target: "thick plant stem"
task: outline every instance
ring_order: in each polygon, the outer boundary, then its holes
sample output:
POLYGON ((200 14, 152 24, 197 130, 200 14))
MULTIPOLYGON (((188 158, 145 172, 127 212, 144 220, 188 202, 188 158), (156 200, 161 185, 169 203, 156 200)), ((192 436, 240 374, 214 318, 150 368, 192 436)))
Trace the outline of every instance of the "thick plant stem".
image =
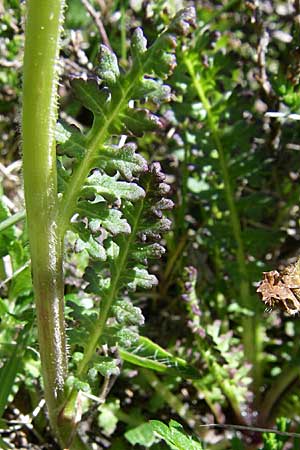
MULTIPOLYGON (((239 290, 240 292, 240 304, 246 309, 253 310, 250 293, 250 285, 247 270, 246 261, 239 215, 235 204, 234 193, 231 184, 229 171, 227 166, 225 152, 218 129, 215 123, 210 102, 206 95, 202 85, 200 77, 196 73, 191 59, 185 58, 185 63, 198 96, 206 111, 208 124, 215 145, 218 152, 219 163, 224 185, 225 196, 228 209, 230 214, 229 219, 236 245, 236 257, 239 268, 240 278, 239 290)), ((259 362, 261 351, 260 333, 259 326, 254 314, 243 319, 243 341, 246 359, 252 364, 252 372, 255 390, 258 391, 260 384, 260 366, 259 362)))
POLYGON ((63 237, 57 227, 57 184, 55 144, 54 134, 57 113, 58 58, 61 28, 63 17, 64 0, 28 0, 24 63, 22 129, 23 151, 23 167, 25 195, 35 300, 36 304, 39 344, 45 395, 52 427, 58 434, 57 415, 62 401, 67 368, 67 360, 64 317, 63 313, 64 291, 62 263, 63 245, 63 237))

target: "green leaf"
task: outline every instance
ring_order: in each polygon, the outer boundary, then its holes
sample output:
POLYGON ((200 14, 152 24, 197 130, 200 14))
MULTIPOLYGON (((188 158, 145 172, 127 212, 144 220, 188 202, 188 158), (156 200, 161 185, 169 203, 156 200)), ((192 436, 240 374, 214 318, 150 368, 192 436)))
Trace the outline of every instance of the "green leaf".
POLYGON ((98 202, 80 201, 77 205, 76 212, 80 214, 78 215, 83 218, 88 217, 89 219, 89 227, 92 232, 94 232, 102 227, 106 230, 113 235, 118 235, 116 234, 123 233, 128 234, 131 230, 130 226, 126 220, 126 219, 122 217, 122 212, 116 209, 108 208, 105 202, 98 202))
POLYGON ((27 342, 29 338, 31 325, 27 325, 19 332, 15 346, 13 351, 9 357, 0 370, 0 383, 1 387, 0 394, 0 416, 1 418, 6 408, 9 396, 12 392, 12 388, 21 366, 24 353, 26 349, 27 342))
POLYGON ((145 193, 143 189, 135 183, 131 183, 122 181, 118 181, 117 177, 112 177, 102 174, 98 171, 96 171, 88 178, 86 183, 82 190, 82 195, 86 197, 96 196, 97 195, 99 199, 104 198, 109 201, 113 201, 123 199, 134 201, 144 197, 145 193))
POLYGON ((118 416, 118 412, 120 409, 120 403, 119 399, 114 401, 106 402, 102 405, 99 408, 98 425, 102 428, 105 435, 108 436, 112 435, 115 431, 118 421, 119 421, 118 416))
POLYGON ((137 331, 128 327, 121 327, 115 334, 115 341, 117 345, 123 347, 121 348, 126 348, 130 347, 138 342, 139 338, 139 335, 137 331))
POLYGON ((138 444, 143 446, 147 448, 151 447, 153 444, 157 442, 157 439, 154 434, 152 427, 150 423, 144 423, 126 432, 124 436, 129 441, 131 445, 136 445, 138 444))
POLYGON ((129 325, 144 325, 144 318, 141 309, 133 306, 129 300, 120 300, 113 306, 112 311, 117 321, 124 326, 129 325))
POLYGON ((58 155, 66 154, 67 156, 75 158, 79 160, 83 159, 86 151, 87 144, 85 136, 74 126, 69 126, 71 125, 61 123, 57 123, 56 130, 56 140, 59 145, 58 150, 58 155))
MULTIPOLYGON (((69 376, 66 382, 66 384, 68 387, 69 388, 76 388, 79 392, 79 390, 83 392, 88 392, 90 391, 90 387, 88 383, 81 380, 71 375, 72 376, 69 376)), ((76 359, 77 353, 73 354, 73 360, 76 361, 76 359)))
POLYGON ((171 101, 171 90, 170 86, 163 84, 161 80, 156 80, 152 78, 148 78, 144 77, 139 83, 135 89, 133 95, 134 98, 138 99, 143 98, 146 100, 150 99, 155 103, 159 103, 165 101, 171 101))
MULTIPOLYGON (((170 221, 164 217, 164 211, 172 206, 172 202, 164 197, 169 191, 158 163, 151 164, 148 170, 146 160, 137 154, 135 145, 130 143, 119 147, 114 143, 125 141, 119 135, 129 134, 140 135, 144 132, 154 130, 160 123, 160 119, 147 108, 147 99, 157 102, 170 99, 170 88, 164 84, 160 78, 166 78, 175 66, 176 31, 185 34, 184 13, 176 17, 176 27, 162 33, 149 49, 140 29, 134 35, 132 47, 133 58, 131 68, 124 74, 120 72, 115 54, 105 46, 101 46, 99 67, 95 70, 101 79, 73 79, 71 84, 78 100, 94 114, 94 120, 91 129, 83 136, 75 130, 68 128, 62 132, 58 173, 59 188, 63 193, 59 208, 62 215, 66 210, 71 230, 78 234, 75 246, 78 251, 87 251, 91 258, 82 278, 87 282, 85 290, 100 297, 100 313, 93 308, 90 315, 75 305, 69 316, 78 326, 69 332, 70 341, 78 347, 82 358, 82 347, 88 355, 93 354, 101 344, 132 346, 137 340, 137 326, 144 322, 140 310, 127 301, 128 292, 139 288, 148 289, 157 284, 157 278, 148 272, 147 259, 160 257, 165 249, 157 242, 161 233, 170 229, 170 221)), ((90 378, 98 371, 105 376, 119 374, 118 360, 94 359, 90 367, 90 378)))
POLYGON ((135 259, 138 262, 143 262, 148 259, 159 259, 165 252, 165 251, 164 247, 157 243, 153 243, 155 244, 136 244, 133 249, 132 254, 132 255, 135 259))
POLYGON ((134 175, 138 175, 139 173, 147 171, 148 166, 146 160, 140 155, 136 153, 136 144, 132 143, 128 143, 120 148, 116 146, 111 145, 107 145, 102 148, 96 158, 96 164, 108 173, 113 175, 117 170, 126 180, 130 181, 133 179, 134 175))
POLYGON ((80 252, 84 250, 86 250, 90 256, 92 258, 96 260, 103 261, 107 260, 106 259, 106 253, 104 247, 99 243, 91 236, 89 236, 87 241, 82 240, 84 239, 78 238, 75 245, 75 252, 80 252))
POLYGON ((9 444, 3 440, 1 436, 0 437, 0 441, 1 449, 5 450, 9 449, 13 449, 14 447, 10 444, 9 444))
POLYGON ((153 275, 148 273, 147 269, 141 268, 136 267, 131 269, 127 270, 126 274, 124 274, 123 279, 124 283, 127 284, 128 289, 132 291, 134 291, 139 287, 143 289, 150 289, 154 286, 158 284, 158 282, 157 278, 153 275))
MULTIPOLYGON (((263 433, 263 438, 264 446, 262 450, 283 450, 285 443, 290 439, 286 436, 284 436, 278 435, 274 433, 263 433)), ((277 429, 280 431, 284 432, 288 431, 289 423, 288 419, 284 417, 279 417, 276 421, 277 429)))
POLYGON ((103 268, 102 264, 93 263, 88 266, 85 271, 84 276, 84 280, 88 282, 88 284, 86 288, 86 292, 94 293, 101 296, 102 294, 107 292, 109 290, 110 284, 110 280, 109 278, 105 278, 101 275, 101 271, 103 268))
POLYGON ((115 84, 120 74, 118 63, 116 56, 109 48, 104 45, 100 46, 99 60, 99 64, 97 68, 97 72, 102 80, 110 84, 115 84))
MULTIPOLYGON (((15 234, 14 227, 9 227, 0 232, 0 258, 1 258, 9 253, 10 244, 14 241, 15 237, 15 234)), ((1 199, 0 204, 0 222, 3 221, 9 217, 9 211, 1 199)))
POLYGON ((189 7, 183 9, 179 11, 173 19, 169 27, 169 31, 181 35, 185 36, 189 34, 191 32, 191 28, 195 28, 196 27, 195 18, 195 10, 193 7, 189 7))
POLYGON ((96 80, 90 79, 86 80, 81 78, 76 78, 71 81, 71 87, 72 87, 76 97, 88 110, 92 111, 95 116, 101 118, 101 120, 107 120, 107 114, 109 102, 109 92, 104 89, 100 89, 98 84, 96 80))
POLYGON ((180 374, 186 378, 199 378, 200 376, 199 372, 191 366, 183 359, 175 357, 170 353, 146 337, 140 336, 137 342, 136 342, 129 348, 120 348, 120 355, 122 359, 132 364, 157 371, 177 375, 175 374, 180 374))
POLYGON ((169 427, 163 423, 159 421, 155 420, 151 420, 150 423, 153 430, 155 434, 162 439, 168 444, 171 449, 180 450, 187 450, 185 449, 194 450, 204 450, 201 444, 185 433, 183 427, 177 422, 172 419, 169 423, 169 427))
POLYGON ((147 40, 143 34, 143 30, 139 27, 137 28, 136 28, 132 36, 131 43, 131 50, 133 58, 134 62, 135 60, 140 61, 142 55, 144 55, 147 50, 147 40))
POLYGON ((155 115, 151 113, 145 109, 132 109, 128 108, 128 109, 124 111, 121 115, 121 119, 125 126, 125 131, 130 134, 132 134, 135 136, 142 136, 144 132, 153 131, 160 127, 162 127, 160 119, 155 115))
POLYGON ((102 356, 95 356, 91 364, 93 368, 89 370, 91 371, 93 369, 100 373, 103 377, 117 376, 120 374, 119 361, 110 357, 102 356))

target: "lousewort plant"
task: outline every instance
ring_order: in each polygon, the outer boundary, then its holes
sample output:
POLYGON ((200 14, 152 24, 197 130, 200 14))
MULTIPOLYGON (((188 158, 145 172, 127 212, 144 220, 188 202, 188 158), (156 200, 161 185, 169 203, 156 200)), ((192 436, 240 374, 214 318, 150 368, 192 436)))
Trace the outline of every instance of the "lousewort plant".
POLYGON ((161 234, 169 229, 170 223, 163 213, 173 206, 167 197, 169 189, 158 163, 149 164, 138 152, 135 144, 125 140, 126 136, 139 136, 146 132, 152 132, 162 124, 155 112, 157 105, 170 99, 171 91, 163 82, 172 72, 176 64, 175 51, 179 38, 188 34, 194 22, 194 10, 190 8, 179 12, 166 30, 161 33, 149 48, 141 28, 136 29, 131 39, 131 65, 127 72, 121 74, 116 55, 104 44, 100 48, 98 65, 93 77, 73 78, 70 82, 74 94, 84 107, 93 113, 92 127, 83 132, 74 126, 57 121, 58 98, 57 94, 60 40, 63 23, 64 1, 60 0, 28 0, 27 10, 24 68, 22 130, 23 166, 25 195, 40 352, 45 396, 52 428, 62 448, 84 448, 84 444, 76 433, 76 427, 80 419, 80 392, 88 389, 100 374, 103 379, 103 397, 108 392, 110 380, 120 373, 120 358, 130 355, 129 349, 140 342, 138 327, 144 320, 141 310, 130 301, 130 292, 140 288, 149 289, 158 282, 156 277, 148 272, 148 261, 159 257, 165 252, 160 242, 161 234), (89 256, 84 275, 87 292, 94 294, 94 304, 88 308, 78 300, 72 303, 68 316, 68 335, 66 331, 64 309, 64 279, 63 266, 65 243, 69 236, 76 252, 85 251, 89 256))

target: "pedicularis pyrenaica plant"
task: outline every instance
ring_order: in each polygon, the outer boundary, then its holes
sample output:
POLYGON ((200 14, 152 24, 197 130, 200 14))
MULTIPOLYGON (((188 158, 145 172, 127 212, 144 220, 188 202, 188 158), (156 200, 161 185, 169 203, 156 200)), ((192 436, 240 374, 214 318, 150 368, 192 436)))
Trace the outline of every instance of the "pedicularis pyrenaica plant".
POLYGON ((153 112, 159 103, 170 100, 170 88, 161 81, 169 76, 176 64, 175 51, 178 38, 188 34, 195 18, 193 8, 179 12, 166 31, 162 32, 149 48, 141 29, 136 29, 131 39, 131 66, 127 72, 121 74, 115 54, 105 46, 100 46, 99 61, 96 72, 92 78, 84 77, 70 80, 76 98, 93 114, 92 128, 83 132, 75 127, 57 122, 57 97, 60 38, 63 25, 64 1, 60 0, 29 0, 27 8, 24 71, 22 127, 24 183, 32 269, 38 328, 39 343, 45 394, 51 425, 62 447, 82 448, 83 444, 76 435, 76 425, 80 418, 80 392, 101 373, 107 385, 109 377, 119 374, 119 358, 111 356, 109 349, 129 347, 139 339, 137 328, 144 320, 139 308, 133 306, 130 300, 129 292, 138 288, 150 288, 157 283, 156 277, 147 271, 148 260, 159 258, 165 250, 159 242, 161 233, 169 229, 171 223, 164 216, 164 211, 172 207, 172 202, 165 197, 169 190, 158 163, 149 166, 144 158, 137 153, 135 144, 125 141, 124 136, 138 136, 145 132, 153 131, 160 126, 160 119, 153 112), (77 350, 68 356, 64 311, 64 282, 63 271, 64 243, 67 231, 72 238, 77 252, 84 250, 90 255, 84 277, 87 291, 95 294, 95 302, 99 302, 99 312, 74 306, 69 315, 74 326, 69 333, 70 347, 77 350), (105 343, 107 352, 99 351, 105 343), (70 359, 71 370, 67 367, 70 359))

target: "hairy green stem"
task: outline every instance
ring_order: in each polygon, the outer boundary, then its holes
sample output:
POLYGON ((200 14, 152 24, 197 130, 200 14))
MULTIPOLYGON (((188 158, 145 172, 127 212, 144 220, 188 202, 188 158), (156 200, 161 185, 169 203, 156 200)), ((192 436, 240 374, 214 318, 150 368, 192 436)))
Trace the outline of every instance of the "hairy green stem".
POLYGON ((64 290, 62 260, 63 251, 62 236, 57 226, 57 185, 56 162, 56 144, 54 134, 56 124, 57 110, 58 61, 61 29, 63 18, 64 0, 28 0, 25 41, 22 126, 23 154, 23 170, 25 195, 35 300, 36 304, 39 344, 45 395, 52 427, 59 437, 57 416, 63 396, 67 367, 67 358, 64 319, 64 290))
MULTIPOLYGON (((230 176, 226 161, 225 150, 222 143, 219 131, 214 118, 211 105, 202 85, 200 77, 195 71, 193 62, 187 57, 185 57, 185 63, 198 96, 206 111, 208 123, 213 141, 218 152, 219 163, 224 185, 225 196, 229 213, 229 219, 236 244, 236 256, 239 268, 240 278, 239 288, 240 294, 240 302, 242 306, 253 311, 253 305, 251 304, 250 285, 247 271, 246 260, 239 217, 235 202, 234 193, 231 185, 230 176)), ((252 372, 254 381, 254 385, 258 390, 260 383, 260 351, 261 349, 259 325, 254 315, 244 318, 242 323, 243 327, 243 341, 246 359, 251 363, 253 367, 252 372)))

